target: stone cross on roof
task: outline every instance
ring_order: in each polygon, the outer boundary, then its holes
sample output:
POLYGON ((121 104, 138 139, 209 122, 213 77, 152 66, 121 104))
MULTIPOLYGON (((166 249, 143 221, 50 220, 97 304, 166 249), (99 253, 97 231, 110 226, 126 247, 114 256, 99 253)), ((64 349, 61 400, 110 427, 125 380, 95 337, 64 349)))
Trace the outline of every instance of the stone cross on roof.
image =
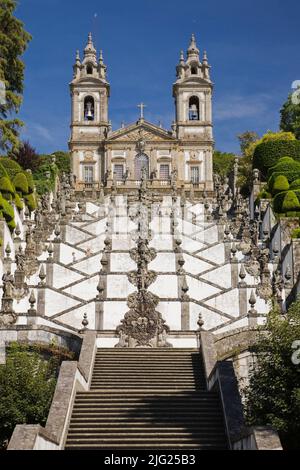
POLYGON ((136 107, 140 108, 141 112, 140 118, 143 119, 144 119, 144 108, 147 107, 143 102, 141 103, 136 107))

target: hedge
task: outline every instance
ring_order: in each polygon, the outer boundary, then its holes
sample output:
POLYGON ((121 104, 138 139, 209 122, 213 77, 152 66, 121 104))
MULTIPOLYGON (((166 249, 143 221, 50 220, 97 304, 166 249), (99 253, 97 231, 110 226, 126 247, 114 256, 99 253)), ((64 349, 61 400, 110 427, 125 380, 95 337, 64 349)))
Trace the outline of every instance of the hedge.
POLYGON ((37 206, 36 199, 34 194, 28 194, 30 195, 26 195, 24 199, 27 206, 31 213, 32 212, 37 208, 37 206))
POLYGON ((285 175, 280 175, 276 177, 272 190, 272 194, 275 195, 281 192, 289 190, 290 185, 289 184, 288 180, 285 175))
POLYGON ((35 186, 36 186, 36 190, 39 195, 42 195, 50 192, 54 189, 51 181, 47 180, 43 179, 45 180, 34 180, 35 186))
POLYGON ((295 140, 271 140, 262 143, 258 145, 255 149, 253 159, 253 168, 258 168, 261 172, 264 177, 266 177, 269 169, 275 165, 280 158, 288 156, 296 160, 300 160, 300 141, 295 140))
POLYGON ((33 193, 34 191, 34 181, 32 173, 31 173, 27 171, 24 172, 24 173, 27 179, 28 185, 29 191, 28 189, 29 194, 33 193))
POLYGON ((300 178, 300 162, 295 161, 291 159, 289 161, 285 160, 286 161, 279 161, 278 164, 271 168, 268 173, 269 179, 268 183, 271 184, 271 180, 275 182, 276 177, 280 175, 284 175, 287 179, 289 183, 291 183, 296 180, 300 178), (272 178, 273 175, 273 180, 272 178))
POLYGON ((16 192, 14 201, 16 206, 16 207, 18 210, 19 211, 23 210, 24 206, 19 195, 16 192))
POLYGON ((291 234, 292 238, 293 238, 295 239, 300 238, 300 228, 297 228, 293 230, 291 234))
POLYGON ((16 224, 14 219, 10 220, 12 221, 7 222, 7 225, 10 231, 13 232, 16 228, 16 224))
POLYGON ((282 207, 282 211, 285 212, 297 211, 300 210, 300 204, 296 194, 294 191, 287 191, 283 200, 282 207))
POLYGON ((26 195, 29 193, 29 189, 28 180, 24 172, 23 174, 22 172, 17 174, 13 181, 14 185, 15 185, 16 191, 22 195, 26 195))
POLYGON ((275 212, 275 213, 279 214, 283 212, 282 209, 283 201, 285 197, 286 193, 285 191, 277 194, 276 195, 273 200, 273 208, 275 212))
POLYGON ((6 170, 2 164, 0 162, 0 178, 3 177, 7 177, 9 176, 6 170))
POLYGON ((0 160, 1 163, 7 172, 10 178, 13 179, 18 173, 23 171, 21 166, 15 161, 10 158, 6 157, 2 157, 0 160))
POLYGON ((293 181, 290 186, 290 189, 300 189, 300 179, 296 179, 298 180, 293 181))
POLYGON ((0 191, 5 199, 10 200, 12 200, 14 197, 15 191, 13 186, 11 182, 8 177, 2 176, 4 177, 0 178, 0 191))

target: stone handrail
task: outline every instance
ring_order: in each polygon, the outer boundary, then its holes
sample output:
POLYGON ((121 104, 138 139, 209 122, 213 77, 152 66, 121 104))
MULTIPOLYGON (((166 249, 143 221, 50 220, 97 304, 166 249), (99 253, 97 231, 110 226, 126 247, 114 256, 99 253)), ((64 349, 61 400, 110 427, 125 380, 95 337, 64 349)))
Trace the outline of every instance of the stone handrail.
POLYGON ((84 335, 79 361, 64 361, 61 366, 59 375, 54 395, 45 428, 38 425, 17 425, 9 443, 8 450, 61 450, 64 448, 68 426, 71 415, 76 393, 78 391, 87 391, 90 385, 96 352, 96 333, 88 330, 84 335))
POLYGON ((201 331, 200 336, 200 346, 202 355, 208 390, 218 390, 220 394, 229 446, 233 450, 282 450, 280 440, 277 432, 271 428, 267 427, 255 427, 251 428, 246 425, 244 418, 242 402, 238 387, 238 385, 233 366, 231 361, 218 361, 214 342, 215 342, 213 334, 205 331, 201 331))

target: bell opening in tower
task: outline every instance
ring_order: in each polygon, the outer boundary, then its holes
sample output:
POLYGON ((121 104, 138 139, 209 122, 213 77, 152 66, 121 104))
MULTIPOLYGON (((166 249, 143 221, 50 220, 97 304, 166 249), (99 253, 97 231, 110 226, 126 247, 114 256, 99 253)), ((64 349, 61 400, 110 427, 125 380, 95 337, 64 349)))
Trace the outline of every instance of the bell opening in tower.
POLYGON ((84 117, 85 121, 94 121, 95 116, 94 113, 94 108, 95 110, 94 103, 94 98, 90 96, 89 96, 85 98, 84 103, 84 117))
POLYGON ((199 98, 196 96, 192 96, 189 100, 189 120, 192 121, 199 120, 199 98))

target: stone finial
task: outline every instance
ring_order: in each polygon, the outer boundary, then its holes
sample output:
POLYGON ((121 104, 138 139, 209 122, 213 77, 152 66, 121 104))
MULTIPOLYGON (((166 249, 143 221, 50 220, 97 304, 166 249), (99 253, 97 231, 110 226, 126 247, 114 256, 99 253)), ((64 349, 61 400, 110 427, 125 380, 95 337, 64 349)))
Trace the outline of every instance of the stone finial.
POLYGON ((89 324, 88 317, 87 318, 87 313, 84 313, 84 314, 82 322, 83 328, 82 332, 85 332, 86 331, 89 324))
POLYGON ((289 284, 292 278, 292 273, 289 263, 286 268, 285 274, 285 278, 288 285, 289 284))
POLYGON ((249 314, 253 314, 251 315, 257 314, 257 312, 254 307, 255 307, 255 305, 257 301, 254 290, 252 290, 251 293, 249 301, 249 303, 251 307, 249 311, 249 314))
POLYGON ((47 261, 53 261, 53 252, 54 254, 53 244, 50 242, 47 249, 48 255, 49 255, 47 261))
POLYGON ((105 288, 105 282, 102 276, 100 276, 98 286, 97 284, 98 297, 97 295, 98 300, 102 300, 104 296, 105 288))
POLYGON ((237 258, 236 257, 237 249, 236 244, 234 241, 232 244, 231 250, 232 256, 232 260, 235 260, 235 262, 237 258))
POLYGON ((28 219, 30 215, 30 213, 28 207, 29 206, 25 206, 24 214, 25 216, 25 220, 29 220, 28 219))
POLYGON ((277 240, 276 240, 273 246, 272 250, 275 257, 277 257, 279 252, 279 248, 277 240))
POLYGON ((11 252, 11 248, 9 243, 7 243, 5 250, 6 258, 9 259, 10 259, 11 252))
POLYGON ((28 311, 28 314, 35 315, 36 313, 35 305, 36 303, 36 298, 33 290, 32 290, 29 298, 30 308, 28 311))
POLYGON ((44 285, 46 277, 45 268, 43 264, 42 263, 39 274, 40 281, 39 285, 44 285))
POLYGON ((226 223, 224 230, 225 238, 226 239, 228 240, 229 238, 230 233, 231 233, 229 225, 226 223))
POLYGON ((61 230, 59 225, 57 223, 55 227, 54 233, 56 237, 55 242, 60 242, 60 236, 61 230))
POLYGON ((182 294, 182 300, 184 300, 188 297, 188 293, 189 289, 186 278, 187 277, 183 276, 181 288, 182 294))
POLYGON ((199 50, 197 46, 195 35, 196 34, 192 33, 190 43, 188 50, 188 57, 195 55, 199 56, 199 50))
POLYGON ((241 278, 241 283, 244 283, 244 281, 246 277, 246 273, 245 268, 243 263, 242 262, 239 274, 240 280, 241 278))
POLYGON ((15 232, 15 240, 19 240, 19 239, 21 232, 20 227, 18 222, 17 224, 14 234, 15 232))
POLYGON ((203 329, 204 323, 203 318, 201 313, 200 311, 198 318, 197 324, 199 328, 198 327, 198 331, 202 331, 203 329))

